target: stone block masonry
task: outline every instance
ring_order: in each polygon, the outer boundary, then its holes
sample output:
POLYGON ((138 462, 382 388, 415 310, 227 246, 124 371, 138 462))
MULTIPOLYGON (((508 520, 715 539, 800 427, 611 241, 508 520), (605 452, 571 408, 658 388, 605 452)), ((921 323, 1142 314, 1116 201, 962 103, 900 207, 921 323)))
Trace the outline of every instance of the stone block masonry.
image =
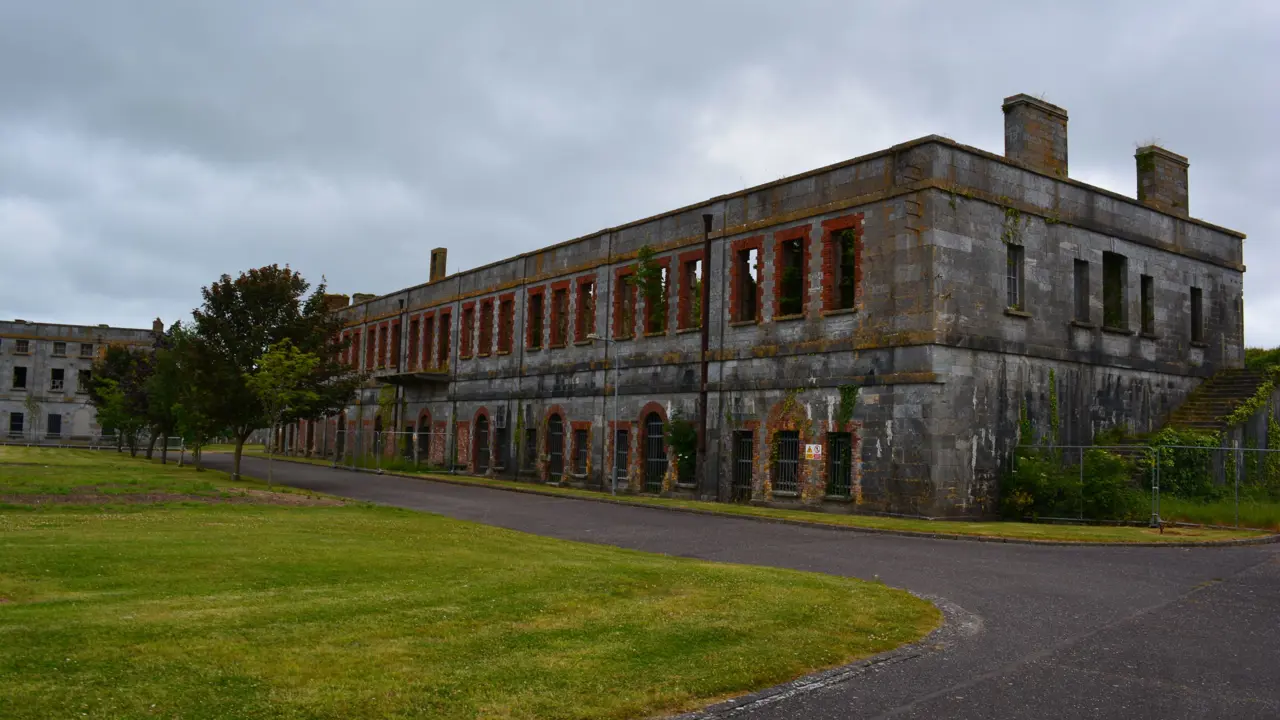
POLYGON ((368 418, 380 413, 386 429, 437 428, 429 456, 477 472, 608 488, 616 468, 619 490, 848 510, 982 517, 995 511, 1000 479, 1025 411, 1040 437, 1055 431, 1059 442, 1088 442, 1099 430, 1121 423, 1139 431, 1156 427, 1205 376, 1243 364, 1242 234, 1188 216, 1184 159, 1160 148, 1138 152, 1138 200, 1069 179, 1065 111, 1035 98, 1016 96, 1005 100, 1006 155, 998 155, 933 136, 448 276, 438 252, 430 282, 338 309, 356 346, 343 357, 373 378, 343 415, 351 428, 369 428, 368 418), (707 469, 691 486, 681 481, 663 426, 679 418, 697 421, 702 362, 708 363, 707 469), (667 272, 665 317, 630 282, 644 247, 667 272), (709 307, 709 352, 702 357, 700 321, 691 315, 694 260, 701 261, 701 300, 709 307), (709 253, 703 257, 703 214, 713 217, 709 253), (821 461, 795 455, 808 444, 823 447, 821 461), (395 403, 378 403, 379 387, 394 387, 395 403), (385 356, 414 349, 421 363, 385 356), (386 340, 384 330, 400 335, 416 328, 417 336, 386 340))
POLYGON ((94 438, 104 433, 88 395, 92 364, 111 344, 152 348, 163 327, 158 318, 151 329, 140 329, 27 322, 22 320, 0 321, 0 438, 48 441, 52 442, 94 438))

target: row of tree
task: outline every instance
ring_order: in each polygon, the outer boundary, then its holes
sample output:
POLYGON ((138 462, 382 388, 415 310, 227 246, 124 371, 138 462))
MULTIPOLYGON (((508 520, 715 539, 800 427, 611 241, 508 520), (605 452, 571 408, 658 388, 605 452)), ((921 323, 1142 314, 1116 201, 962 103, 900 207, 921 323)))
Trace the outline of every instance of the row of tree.
MULTIPOLYGON (((333 413, 347 404, 364 377, 338 360, 346 341, 340 340, 341 320, 326 308, 324 282, 308 295, 309 283, 293 270, 272 265, 241 273, 236 279, 226 274, 202 291, 202 306, 194 311, 190 323, 177 322, 148 349, 110 345, 94 366, 89 400, 96 407, 100 425, 114 431, 135 455, 144 432, 151 437, 145 453, 151 458, 157 438, 181 436, 199 458, 200 449, 213 437, 231 437, 235 443, 233 476, 238 478, 244 443, 253 431, 300 419, 315 419, 333 413)), ((162 444, 162 461, 168 447, 162 444)))

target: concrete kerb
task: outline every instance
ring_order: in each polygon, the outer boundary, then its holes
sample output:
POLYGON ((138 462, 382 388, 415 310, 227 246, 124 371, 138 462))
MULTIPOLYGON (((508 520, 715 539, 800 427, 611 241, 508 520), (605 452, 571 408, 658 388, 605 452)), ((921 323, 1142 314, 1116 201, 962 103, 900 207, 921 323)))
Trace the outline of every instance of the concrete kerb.
POLYGON ((943 621, 929 634, 915 642, 841 666, 809 674, 792 681, 720 702, 700 710, 672 716, 668 720, 715 720, 727 718, 847 681, 861 675, 924 656, 929 653, 946 651, 959 641, 979 633, 984 628, 981 618, 946 600, 935 596, 911 593, 935 605, 943 615, 943 621))
MULTIPOLYGON (((1232 547, 1280 543, 1280 534, 1271 534, 1253 538, 1213 541, 1129 542, 1060 540, 1048 540, 948 533, 924 532, 834 524, 795 519, 731 513, 703 509, 651 504, 644 502, 621 500, 606 496, 596 497, 555 493, 532 487, 511 487, 467 481, 447 476, 403 473, 340 466, 336 469, 470 487, 478 487, 500 491, 603 503, 656 510, 797 526, 848 532, 889 535, 914 538, 1050 546, 1191 548, 1198 547, 1232 547)), ((275 457, 277 461, 320 467, 327 467, 292 458, 275 457)))

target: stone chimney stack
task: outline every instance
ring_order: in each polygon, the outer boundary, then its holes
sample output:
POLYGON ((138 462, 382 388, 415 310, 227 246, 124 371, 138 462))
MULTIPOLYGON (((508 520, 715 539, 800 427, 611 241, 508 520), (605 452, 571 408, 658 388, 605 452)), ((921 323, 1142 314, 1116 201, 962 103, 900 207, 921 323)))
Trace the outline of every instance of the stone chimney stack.
POLYGON ((1155 145, 1148 145, 1138 149, 1135 153, 1137 169, 1137 196, 1139 201, 1152 208, 1185 217, 1189 215, 1188 182, 1188 159, 1155 145))
POLYGON ((155 335, 162 335, 164 332, 164 324, 161 319, 157 317, 153 322, 152 330, 155 335))
POLYGON ((447 248, 434 248, 431 252, 429 282, 435 282, 443 279, 446 275, 446 268, 447 248))
POLYGON ((348 306, 350 302, 350 298, 346 295, 342 294, 326 294, 324 297, 324 303, 327 310, 331 312, 348 306))
POLYGON ((1019 94, 1004 99, 1003 110, 1005 117, 1005 154, 1006 158, 1043 173, 1063 178, 1068 177, 1068 142, 1067 129, 1068 115, 1066 110, 1025 94, 1019 94))

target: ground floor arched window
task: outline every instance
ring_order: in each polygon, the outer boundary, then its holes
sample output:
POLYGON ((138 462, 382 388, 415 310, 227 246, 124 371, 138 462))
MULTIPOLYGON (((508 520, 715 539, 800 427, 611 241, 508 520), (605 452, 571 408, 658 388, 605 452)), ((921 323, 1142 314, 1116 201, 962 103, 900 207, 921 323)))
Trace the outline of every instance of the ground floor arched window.
POLYGON ((666 475, 668 462, 664 424, 657 412, 650 412, 646 418, 644 424, 644 487, 647 492, 661 492, 663 484, 663 479, 666 475))

